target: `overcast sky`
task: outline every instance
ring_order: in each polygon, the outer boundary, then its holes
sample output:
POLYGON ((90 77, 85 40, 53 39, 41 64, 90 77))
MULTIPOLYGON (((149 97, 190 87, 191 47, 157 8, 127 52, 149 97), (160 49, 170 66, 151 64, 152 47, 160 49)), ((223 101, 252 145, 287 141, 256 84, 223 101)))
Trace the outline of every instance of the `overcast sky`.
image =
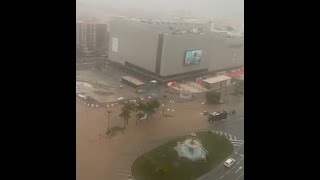
POLYGON ((211 16, 209 17, 218 16, 233 18, 242 18, 244 11, 244 0, 77 0, 77 2, 83 2, 93 4, 98 4, 101 6, 106 6, 114 8, 141 8, 151 10, 191 10, 194 15, 201 16, 211 16))

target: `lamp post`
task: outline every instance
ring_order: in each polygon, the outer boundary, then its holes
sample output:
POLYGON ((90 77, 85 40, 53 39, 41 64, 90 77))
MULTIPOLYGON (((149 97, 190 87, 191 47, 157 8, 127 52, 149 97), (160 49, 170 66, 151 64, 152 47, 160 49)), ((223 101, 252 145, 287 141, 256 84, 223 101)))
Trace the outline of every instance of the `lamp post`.
POLYGON ((162 116, 164 116, 164 106, 166 105, 162 104, 161 107, 162 105, 162 116))
POLYGON ((88 108, 85 104, 86 117, 87 122, 88 120, 88 108))
POLYGON ((107 132, 109 132, 109 116, 111 112, 111 110, 108 110, 107 113, 108 113, 107 124, 107 132))

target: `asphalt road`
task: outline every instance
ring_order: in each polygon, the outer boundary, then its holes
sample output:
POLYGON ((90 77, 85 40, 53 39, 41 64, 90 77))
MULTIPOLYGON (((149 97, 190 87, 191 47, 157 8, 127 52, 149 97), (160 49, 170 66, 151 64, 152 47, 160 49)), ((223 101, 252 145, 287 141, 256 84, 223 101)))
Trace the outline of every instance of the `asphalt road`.
MULTIPOLYGON (((214 123, 210 123, 212 130, 218 134, 225 135, 234 145, 235 150, 233 154, 229 158, 235 159, 235 164, 229 168, 224 166, 223 162, 217 167, 207 174, 198 179, 201 180, 243 180, 244 178, 244 110, 243 103, 236 103, 239 106, 234 107, 236 114, 232 115, 228 115, 228 119, 220 121, 214 123)), ((243 98, 234 98, 235 101, 241 101, 243 102, 243 98)), ((227 109, 227 104, 226 107, 227 109)))

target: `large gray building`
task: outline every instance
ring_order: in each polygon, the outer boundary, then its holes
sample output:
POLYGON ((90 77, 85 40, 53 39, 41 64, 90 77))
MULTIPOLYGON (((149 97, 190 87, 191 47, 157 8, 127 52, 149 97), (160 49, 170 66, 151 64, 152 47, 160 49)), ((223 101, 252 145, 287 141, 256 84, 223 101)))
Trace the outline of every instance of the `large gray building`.
POLYGON ((77 21, 76 24, 76 44, 78 48, 82 48, 82 49, 91 51, 94 50, 108 50, 108 28, 107 24, 103 23, 77 21))
POLYGON ((192 21, 172 20, 149 20, 133 19, 117 18, 111 22, 110 28, 109 55, 109 60, 113 62, 119 63, 127 67, 160 79, 164 81, 189 76, 194 76, 211 72, 225 70, 239 67, 243 65, 243 37, 238 37, 226 32, 218 32, 212 31, 210 21, 198 23, 192 21))

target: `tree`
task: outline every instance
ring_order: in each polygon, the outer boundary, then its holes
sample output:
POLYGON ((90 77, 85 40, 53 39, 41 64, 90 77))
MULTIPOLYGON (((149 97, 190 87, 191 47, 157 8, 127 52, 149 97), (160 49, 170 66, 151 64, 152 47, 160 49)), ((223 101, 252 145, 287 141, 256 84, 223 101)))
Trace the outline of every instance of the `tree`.
POLYGON ((152 99, 150 102, 151 106, 156 109, 160 107, 160 102, 156 99, 152 99))
POLYGON ((122 109, 122 111, 119 115, 119 117, 123 118, 124 124, 123 128, 125 131, 125 125, 127 120, 127 124, 128 124, 128 120, 131 116, 130 115, 131 112, 127 109, 122 109))
POLYGON ((206 102, 210 104, 219 103, 220 98, 221 94, 219 92, 213 91, 208 91, 210 92, 206 92, 205 96, 206 98, 206 102))
POLYGON ((146 104, 146 108, 145 111, 147 115, 147 121, 150 119, 148 118, 153 116, 153 115, 156 111, 155 112, 155 107, 156 107, 154 102, 150 101, 149 100, 146 104))
POLYGON ((147 121, 148 121, 150 116, 151 118, 156 111, 155 109, 156 109, 160 107, 160 103, 157 99, 153 99, 145 103, 140 101, 139 103, 138 101, 138 105, 135 106, 135 109, 137 113, 136 118, 136 125, 137 123, 137 119, 138 119, 142 118, 146 113, 147 117, 147 121))
POLYGON ((136 116, 136 126, 137 124, 137 120, 140 119, 145 115, 146 111, 146 104, 140 101, 141 102, 138 102, 137 106, 136 104, 136 109, 135 109, 137 113, 136 116))
POLYGON ((142 111, 138 111, 136 115, 136 126, 138 123, 138 118, 140 120, 143 116, 144 118, 145 113, 142 111))
MULTIPOLYGON (((135 105, 136 107, 135 103, 129 102, 128 103, 124 103, 124 104, 121 110, 123 111, 121 112, 124 112, 129 113, 129 117, 131 112, 135 110, 135 105)), ((129 118, 126 118, 125 120, 127 123, 128 125, 128 121, 130 117, 129 118)))

